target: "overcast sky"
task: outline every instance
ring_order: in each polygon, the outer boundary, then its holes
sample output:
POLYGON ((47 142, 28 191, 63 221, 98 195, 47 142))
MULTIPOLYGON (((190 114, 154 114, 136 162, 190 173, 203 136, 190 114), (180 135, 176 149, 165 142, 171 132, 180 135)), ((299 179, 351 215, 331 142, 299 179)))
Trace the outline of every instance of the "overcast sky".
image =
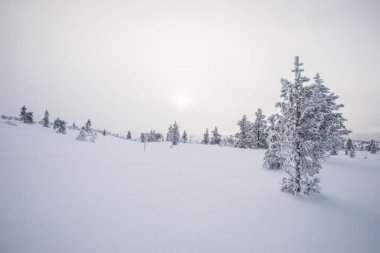
POLYGON ((245 114, 253 120, 256 109, 261 107, 266 115, 276 112, 274 105, 279 99, 281 77, 292 78, 291 72, 294 55, 299 55, 305 67, 305 74, 310 77, 319 72, 329 88, 340 96, 339 102, 345 104, 344 115, 348 120, 347 126, 357 132, 380 132, 380 126, 380 14, 380 1, 359 0, 355 1, 310 0, 272 1, 206 1, 167 1, 87 0, 38 1, 0 0, 0 114, 16 115, 23 104, 35 114, 36 120, 42 118, 44 110, 48 109, 53 119, 58 116, 71 123, 82 125, 90 116, 94 126, 124 133, 129 129, 135 132, 148 131, 154 129, 165 132, 169 124, 176 120, 181 127, 191 133, 202 133, 206 127, 218 126, 223 134, 237 132, 236 122, 245 114))

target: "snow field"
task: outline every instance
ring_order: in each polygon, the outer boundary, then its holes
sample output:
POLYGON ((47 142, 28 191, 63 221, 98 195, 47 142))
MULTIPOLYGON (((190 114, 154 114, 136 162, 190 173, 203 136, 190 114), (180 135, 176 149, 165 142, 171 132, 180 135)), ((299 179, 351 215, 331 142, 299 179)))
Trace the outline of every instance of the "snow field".
POLYGON ((192 253, 299 252, 380 252, 380 155, 367 152, 357 152, 356 158, 350 158, 342 153, 325 161, 320 175, 322 193, 308 197, 295 197, 280 191, 280 180, 286 173, 279 171, 270 171, 262 168, 264 151, 240 149, 207 145, 183 144, 170 149, 170 143, 148 143, 145 152, 141 143, 99 135, 94 143, 74 141, 79 131, 68 130, 68 135, 61 135, 39 125, 29 125, 17 122, 17 127, 0 120, 0 252, 117 252, 166 253, 187 252, 192 253))

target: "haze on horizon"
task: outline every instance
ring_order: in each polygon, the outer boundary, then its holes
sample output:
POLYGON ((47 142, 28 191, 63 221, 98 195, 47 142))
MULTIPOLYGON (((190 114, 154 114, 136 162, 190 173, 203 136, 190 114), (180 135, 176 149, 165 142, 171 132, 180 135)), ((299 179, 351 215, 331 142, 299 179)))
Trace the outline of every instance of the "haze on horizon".
POLYGON ((281 77, 292 79, 293 57, 298 54, 304 65, 306 75, 311 79, 318 71, 329 88, 340 96, 339 102, 345 104, 343 112, 348 128, 356 132, 380 132, 380 115, 379 111, 380 86, 376 73, 380 68, 380 2, 375 0, 353 1, 181 1, 41 1, 0 0, 0 113, 18 115, 20 107, 25 104, 35 115, 36 120, 42 118, 45 109, 49 110, 52 119, 59 117, 71 123, 75 121, 80 126, 90 117, 95 128, 104 128, 121 133, 131 130, 136 133, 153 129, 166 133, 167 127, 176 120, 182 130, 198 134, 217 125, 223 135, 237 132, 237 121, 246 113, 251 120, 257 108, 262 108, 266 116, 276 112, 274 105, 279 99, 281 77))

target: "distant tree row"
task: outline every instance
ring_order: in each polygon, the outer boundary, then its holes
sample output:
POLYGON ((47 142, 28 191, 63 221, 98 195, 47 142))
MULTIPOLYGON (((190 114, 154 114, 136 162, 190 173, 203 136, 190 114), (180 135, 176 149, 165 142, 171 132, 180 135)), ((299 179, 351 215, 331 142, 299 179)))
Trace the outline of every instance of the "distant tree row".
POLYGON ((376 154, 379 149, 379 143, 378 143, 374 140, 369 141, 371 142, 360 141, 356 141, 356 145, 355 142, 349 138, 344 145, 345 155, 350 155, 351 158, 355 157, 355 154, 357 149, 363 151, 368 151, 373 154, 376 154))
MULTIPOLYGON (((70 126, 67 127, 74 130, 81 130, 76 140, 88 141, 92 141, 92 142, 96 139, 97 133, 102 133, 104 136, 108 134, 106 130, 101 131, 99 130, 95 130, 91 128, 91 120, 89 119, 82 128, 78 128, 75 122, 70 126)), ((55 122, 51 122, 49 117, 49 113, 47 110, 44 112, 44 116, 39 122, 42 126, 48 128, 51 126, 58 133, 62 134, 66 134, 67 123, 63 120, 58 117, 58 118, 53 121, 55 122)), ((14 118, 20 120, 25 123, 31 124, 35 123, 33 116, 33 112, 28 112, 25 104, 20 110, 20 118, 14 118)), ((129 130, 126 136, 122 138, 132 140, 132 136, 129 130)), ((121 138, 120 134, 110 134, 113 136, 121 138)))
MULTIPOLYGON (((28 112, 26 106, 24 105, 20 110, 20 120, 24 122, 25 123, 32 124, 34 123, 33 116, 33 112, 28 112)), ((53 129, 57 131, 55 132, 62 134, 66 134, 66 122, 62 120, 59 118, 58 118, 54 121, 53 125, 53 129)), ((50 124, 49 113, 46 109, 43 119, 38 123, 42 124, 42 126, 49 128, 51 123, 50 124)))

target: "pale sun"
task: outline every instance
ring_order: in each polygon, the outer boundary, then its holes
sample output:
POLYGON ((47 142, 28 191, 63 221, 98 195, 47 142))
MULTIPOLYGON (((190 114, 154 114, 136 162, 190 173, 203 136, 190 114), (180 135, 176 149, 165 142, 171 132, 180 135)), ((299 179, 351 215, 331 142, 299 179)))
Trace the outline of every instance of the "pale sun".
POLYGON ((191 102, 191 100, 188 96, 184 95, 177 95, 176 97, 175 95, 174 102, 180 109, 184 109, 184 108, 188 107, 191 102))

